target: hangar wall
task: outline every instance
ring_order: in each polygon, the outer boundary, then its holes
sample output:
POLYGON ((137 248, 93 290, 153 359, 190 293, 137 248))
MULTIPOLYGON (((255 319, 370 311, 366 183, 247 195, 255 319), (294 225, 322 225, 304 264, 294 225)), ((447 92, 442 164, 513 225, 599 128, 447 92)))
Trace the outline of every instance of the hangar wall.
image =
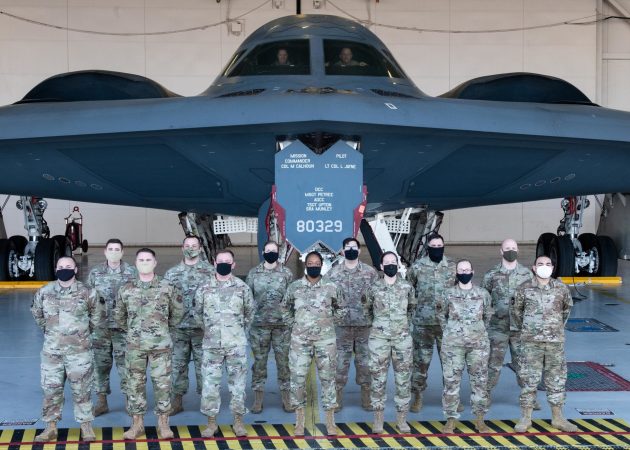
MULTIPOLYGON (((610 21, 600 25, 566 25, 526 29, 576 19, 593 20, 598 8, 612 14, 620 13, 605 0, 391 0, 326 0, 320 9, 314 9, 314 2, 302 0, 302 13, 347 14, 387 26, 370 27, 388 46, 410 77, 426 94, 437 95, 471 78, 492 73, 519 71, 539 72, 567 79, 599 104, 630 110, 630 71, 628 23, 610 21), (452 33, 405 31, 396 27, 412 27, 448 30, 452 33), (491 30, 514 29, 508 32, 454 33, 459 30, 491 30)), ((87 69, 102 69, 137 73, 153 79, 181 95, 195 95, 206 88, 247 34, 271 19, 294 13, 295 1, 224 0, 0 0, 0 10, 22 17, 55 25, 92 31, 81 33, 39 25, 0 15, 0 105, 16 101, 38 82, 56 73, 87 69), (142 33, 186 28, 210 24, 242 15, 242 33, 236 35, 222 25, 198 31, 157 35, 106 36, 92 32, 142 33)), ((450 242, 492 242, 511 236, 523 241, 535 241, 541 232, 555 230, 562 214, 557 200, 448 211, 442 232, 450 242)), ((78 203, 85 217, 87 238, 93 243, 102 243, 113 234, 130 244, 168 244, 179 242, 182 235, 175 212, 78 203)), ((54 234, 62 232, 65 217, 77 202, 50 200, 46 217, 54 234)), ((14 196, 4 213, 8 235, 23 233, 21 213, 14 208, 14 196)), ((593 201, 585 220, 585 231, 594 231, 597 221, 597 208, 593 201)), ((619 8, 629 7, 630 0, 609 0, 619 8)), ((251 236, 237 238, 235 242, 253 242, 251 236)))

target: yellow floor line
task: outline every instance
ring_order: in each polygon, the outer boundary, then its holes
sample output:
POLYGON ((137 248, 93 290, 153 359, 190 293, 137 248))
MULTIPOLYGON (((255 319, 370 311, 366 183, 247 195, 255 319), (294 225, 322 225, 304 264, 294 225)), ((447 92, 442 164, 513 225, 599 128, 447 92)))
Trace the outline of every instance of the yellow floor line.
POLYGON ((38 289, 50 282, 46 281, 8 281, 6 282, 0 282, 0 290, 5 289, 38 289))
MULTIPOLYGON (((188 426, 176 426, 177 430, 180 437, 181 438, 186 439, 190 439, 191 437, 188 426)), ((184 450, 194 450, 194 443, 191 441, 187 441, 185 440, 180 442, 184 450)), ((204 429, 203 425, 201 428, 204 429)))
POLYGON ((8 443, 12 442, 13 432, 13 430, 9 429, 3 429, 0 435, 0 443, 8 443))
POLYGON ((320 422, 319 406, 318 399, 317 383, 316 374, 315 362, 313 359, 306 379, 306 392, 307 404, 305 414, 305 428, 313 435, 318 435, 320 434, 315 425, 320 422))
MULTIPOLYGON (((366 431, 365 431, 355 423, 347 423, 348 426, 354 434, 358 435, 362 435, 366 434, 366 431)), ((361 440, 366 446, 370 448, 375 448, 379 446, 376 443, 372 438, 367 437, 365 438, 361 438, 361 440)))
MULTIPOLYGON (((279 436, 278 432, 274 426, 269 424, 263 424, 263 428, 269 437, 270 436, 279 436)), ((273 441, 274 445, 278 448, 283 449, 288 449, 288 448, 285 442, 281 439, 278 439, 273 441)))
POLYGON ((555 428, 545 421, 537 421, 536 423, 544 429, 545 431, 555 433, 555 437, 559 438, 565 443, 572 445, 579 445, 579 442, 574 439, 570 436, 565 434, 560 434, 558 429, 555 428))
MULTIPOLYGON (((94 428, 94 432, 96 437, 96 441, 104 440, 103 439, 103 437, 102 428, 94 428)), ((102 443, 97 442, 95 443, 90 444, 90 450, 102 450, 102 443)))
POLYGON ((590 277, 562 277, 558 278, 565 284, 570 285, 581 283, 588 285, 619 285, 623 284, 622 277, 595 277, 597 276, 590 277))
MULTIPOLYGON (((124 428, 122 427, 113 427, 112 430, 112 439, 115 440, 122 440, 123 438, 124 428)), ((117 442, 113 444, 113 450, 125 450, 125 443, 123 442, 117 442)))

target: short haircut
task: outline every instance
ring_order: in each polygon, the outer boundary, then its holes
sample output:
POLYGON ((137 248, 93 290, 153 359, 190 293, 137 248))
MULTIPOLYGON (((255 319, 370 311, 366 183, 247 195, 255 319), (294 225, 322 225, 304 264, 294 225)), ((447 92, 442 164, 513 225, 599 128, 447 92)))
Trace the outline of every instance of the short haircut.
POLYGON ((120 239, 116 238, 110 238, 112 239, 108 239, 105 245, 105 247, 109 246, 111 244, 117 244, 121 246, 121 249, 124 248, 123 242, 120 239))
POLYGON ((534 264, 535 266, 539 258, 543 258, 541 257, 548 258, 551 262, 553 264, 554 264, 549 255, 545 254, 541 255, 540 255, 535 258, 534 264))
POLYGON ((56 265, 58 261, 65 258, 66 259, 71 259, 76 267, 78 267, 76 259, 72 256, 60 256, 55 264, 56 265))
POLYGON ((436 233, 430 233, 427 237, 427 245, 431 240, 436 239, 440 239, 442 242, 443 243, 445 242, 444 239, 440 234, 436 233))
POLYGON ((381 256, 381 263, 382 265, 385 257, 385 256, 390 255, 394 255, 396 259, 397 264, 398 262, 398 256, 395 252, 391 251, 385 251, 381 256))
POLYGON ((233 262, 234 262, 235 257, 233 252, 231 250, 227 249, 217 250, 214 260, 215 258, 215 262, 216 260, 220 254, 227 254, 231 255, 233 262))
POLYGON ((456 267, 456 271, 460 263, 464 262, 468 262, 470 265, 472 270, 473 268, 473 266, 471 261, 467 259, 461 259, 459 260, 458 260, 455 266, 456 267))
POLYGON ((323 258, 321 254, 319 252, 315 251, 310 251, 306 256, 305 260, 305 264, 312 255, 314 255, 318 257, 320 261, 321 264, 323 264, 323 258))
POLYGON ((136 257, 141 253, 149 253, 153 255, 153 257, 156 257, 156 255, 155 251, 149 248, 145 247, 143 247, 136 251, 136 257))
POLYGON ((263 246, 263 252, 267 245, 275 245, 278 250, 280 246, 279 245, 276 241, 272 240, 268 240, 263 246))
POLYGON ((202 243, 200 237, 195 235, 189 235, 184 238, 182 242, 182 245, 184 245, 186 240, 191 239, 196 239, 200 247, 201 247, 202 243))
POLYGON ((359 248, 360 250, 361 246, 359 242, 356 238, 352 237, 348 237, 343 240, 342 246, 345 248, 346 245, 350 242, 354 242, 356 243, 358 248, 359 248))

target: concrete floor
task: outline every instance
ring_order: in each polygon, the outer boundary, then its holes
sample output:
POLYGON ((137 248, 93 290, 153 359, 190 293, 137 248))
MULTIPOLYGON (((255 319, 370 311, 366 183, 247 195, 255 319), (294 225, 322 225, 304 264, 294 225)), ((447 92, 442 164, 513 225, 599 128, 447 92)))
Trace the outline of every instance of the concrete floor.
MULTIPOLYGON (((32 319, 29 309, 34 291, 16 290, 0 291, 0 340, 5 344, 0 347, 0 419, 14 421, 38 420, 41 412, 40 357, 42 334, 32 319)), ((630 286, 616 287, 579 287, 579 292, 572 288, 574 296, 584 296, 584 300, 576 300, 571 316, 575 318, 596 318, 620 331, 607 333, 581 333, 567 332, 567 360, 572 361, 590 361, 606 365, 623 378, 630 379, 630 286)), ((580 415, 578 409, 611 410, 616 418, 630 419, 630 392, 568 392, 566 415, 571 418, 593 418, 580 415)), ((488 417, 498 419, 515 419, 519 416, 518 389, 513 372, 505 368, 493 397, 493 403, 488 417)), ((270 358, 264 413, 259 415, 249 414, 245 417, 248 423, 291 423, 294 419, 293 414, 282 412, 272 356, 270 358)), ((479 282, 484 272, 499 261, 499 246, 447 246, 446 254, 456 259, 467 258, 472 261, 476 274, 473 281, 479 282)), ((435 355, 429 374, 429 386, 425 396, 425 406, 421 413, 409 415, 411 420, 443 420, 441 404, 441 374, 439 360, 435 355)), ((344 409, 336 415, 338 422, 372 421, 372 414, 360 408, 359 388, 354 382, 354 373, 351 367, 350 380, 344 391, 344 409)), ((95 419, 95 427, 128 426, 130 420, 124 411, 124 403, 118 387, 118 379, 115 369, 112 373, 112 394, 109 398, 111 412, 95 419)), ((184 400, 185 412, 171 418, 172 425, 191 425, 205 423, 205 418, 199 411, 199 400, 191 380, 191 388, 184 400)), ((258 260, 255 247, 236 247, 236 274, 243 276, 258 260)), ((180 248, 156 248, 159 263, 157 272, 161 274, 180 260, 180 248)), ((78 257, 83 280, 91 266, 103 260, 102 249, 94 248, 86 255, 78 257)), ((77 427, 73 419, 70 392, 66 387, 66 399, 61 427, 77 427)), ((226 384, 222 387, 223 405, 218 419, 219 423, 231 423, 226 384)), ((394 420, 392 377, 390 373, 385 420, 394 420)), ((471 419, 469 404, 470 390, 466 378, 462 384, 462 398, 467 407, 461 419, 471 419)), ((533 246, 521 246, 519 260, 527 265, 532 263, 535 250, 533 246)), ((538 418, 550 418, 550 411, 542 392, 538 394, 543 409, 533 415, 538 418)), ((620 276, 630 277, 630 262, 619 261, 620 276)), ((151 411, 146 418, 147 425, 155 425, 156 419, 151 411)), ((128 248, 125 260, 133 261, 134 248, 128 248)), ((148 387, 150 409, 153 404, 150 385, 148 387)), ((252 395, 249 389, 247 403, 251 405, 252 395)), ((35 426, 43 427, 40 420, 35 426)))

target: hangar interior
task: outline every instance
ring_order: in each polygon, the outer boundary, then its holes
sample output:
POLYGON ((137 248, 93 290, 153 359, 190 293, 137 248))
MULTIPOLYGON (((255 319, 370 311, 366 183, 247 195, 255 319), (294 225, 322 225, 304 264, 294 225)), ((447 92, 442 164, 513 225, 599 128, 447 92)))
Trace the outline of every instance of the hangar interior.
MULTIPOLYGON (((302 1, 303 14, 332 14, 364 21, 385 43, 411 79, 425 93, 437 96, 470 79, 489 74, 524 71, 560 77, 574 84, 595 103, 611 108, 630 110, 630 23, 626 20, 597 20, 607 16, 628 16, 629 0, 562 0, 551 3, 540 0, 471 1, 465 0, 367 0, 302 1)), ((50 76, 69 71, 96 69, 126 72, 145 76, 182 95, 197 95, 206 89, 245 37, 267 21, 295 13, 295 0, 185 0, 174 2, 166 0, 92 0, 18 1, 4 0, 0 4, 0 105, 18 101, 35 85, 50 76)), ((63 234, 65 218, 77 204, 86 218, 85 236, 92 244, 102 244, 113 234, 130 244, 169 245, 179 242, 182 234, 175 212, 49 199, 46 217, 53 234, 63 234)), ((497 242, 510 235, 522 242, 534 242, 542 232, 555 231, 562 216, 559 199, 448 211, 441 232, 448 241, 462 243, 497 242)), ((8 236, 24 233, 22 213, 15 208, 15 196, 10 199, 3 211, 8 236)), ((596 232, 599 215, 598 204, 593 200, 584 217, 584 232, 596 232)), ((256 240, 251 234, 233 237, 233 243, 252 244, 256 240)))

